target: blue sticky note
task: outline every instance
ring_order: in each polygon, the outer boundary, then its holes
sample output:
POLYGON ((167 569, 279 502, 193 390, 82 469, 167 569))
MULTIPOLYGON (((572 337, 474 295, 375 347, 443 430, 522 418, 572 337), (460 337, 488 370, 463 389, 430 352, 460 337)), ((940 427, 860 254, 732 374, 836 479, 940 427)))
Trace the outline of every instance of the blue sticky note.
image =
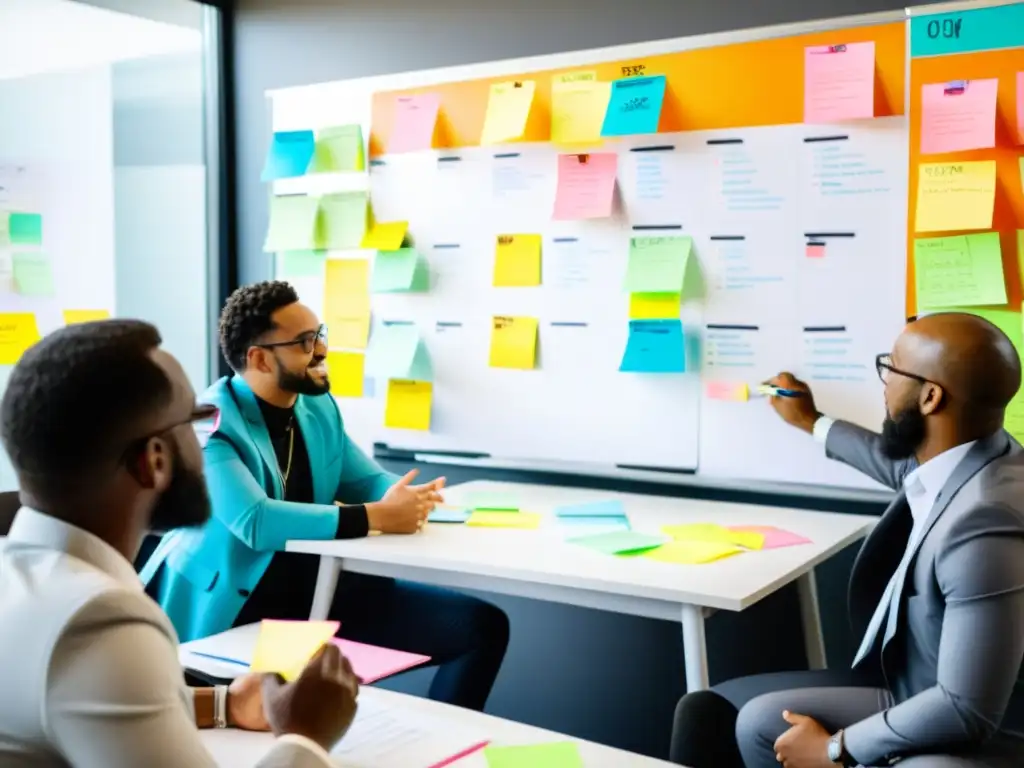
POLYGON ((966 53, 1024 47, 1024 3, 1015 3, 1007 5, 983 7, 938 14, 913 15, 910 20, 911 30, 911 57, 920 57, 966 53))
POLYGON ((612 83, 611 94, 604 120, 601 133, 603 137, 656 133, 658 128, 666 86, 666 79, 664 75, 657 76, 623 78, 612 83))
POLYGON ((628 339, 619 370, 623 372, 646 373, 685 373, 685 342, 681 320, 635 320, 630 322, 628 339))
POLYGON ((270 147, 260 179, 265 182, 281 179, 301 176, 305 174, 314 156, 316 145, 314 132, 310 130, 302 131, 275 132, 270 147))
POLYGON ((462 509, 436 508, 429 514, 428 521, 438 523, 465 523, 471 515, 470 510, 462 509))
POLYGON ((623 516, 619 517, 611 516, 606 517, 602 516, 595 517, 583 516, 569 516, 565 517, 558 517, 559 524, 565 526, 578 529, 611 530, 631 530, 631 525, 628 517, 623 516))
POLYGON ((624 517, 626 513, 622 502, 617 500, 606 500, 558 507, 555 511, 556 516, 568 518, 575 517, 624 517))
POLYGON ((386 379, 396 379, 426 382, 433 382, 432 366, 425 346, 415 325, 408 323, 395 323, 384 325, 373 334, 365 362, 365 370, 374 376, 386 379))

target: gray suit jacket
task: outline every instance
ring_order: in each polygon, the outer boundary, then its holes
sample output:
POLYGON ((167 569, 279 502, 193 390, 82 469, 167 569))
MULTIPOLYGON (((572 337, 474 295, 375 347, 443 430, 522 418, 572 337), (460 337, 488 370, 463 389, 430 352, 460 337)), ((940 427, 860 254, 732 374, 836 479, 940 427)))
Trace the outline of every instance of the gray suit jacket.
POLYGON ((876 635, 873 652, 860 664, 879 667, 896 702, 895 706, 848 728, 844 734, 849 751, 866 765, 884 764, 894 757, 923 753, 1012 755, 1024 766, 1024 734, 1003 727, 1003 718, 1015 688, 1024 696, 1021 674, 1024 657, 1024 451, 1004 430, 975 443, 942 489, 913 544, 912 558, 900 569, 913 523, 901 482, 917 466, 915 461, 892 461, 882 454, 878 435, 848 422, 834 422, 826 441, 826 453, 899 492, 865 542, 855 562, 849 585, 849 606, 855 637, 861 639, 893 573, 899 571, 887 618, 876 635))

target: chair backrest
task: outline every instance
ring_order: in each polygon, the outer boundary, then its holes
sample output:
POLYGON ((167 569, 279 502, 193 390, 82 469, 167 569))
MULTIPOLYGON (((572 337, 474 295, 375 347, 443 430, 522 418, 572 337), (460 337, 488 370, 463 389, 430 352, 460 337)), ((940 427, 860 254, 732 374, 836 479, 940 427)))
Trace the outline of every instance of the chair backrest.
POLYGON ((8 491, 6 492, 0 492, 0 536, 6 536, 9 531, 16 513, 21 506, 18 491, 8 491))

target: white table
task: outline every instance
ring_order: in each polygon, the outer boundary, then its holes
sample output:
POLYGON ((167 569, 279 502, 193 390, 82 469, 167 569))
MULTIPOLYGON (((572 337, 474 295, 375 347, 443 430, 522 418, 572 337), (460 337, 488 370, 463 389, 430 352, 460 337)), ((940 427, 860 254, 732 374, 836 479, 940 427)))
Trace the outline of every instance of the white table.
POLYGON ((462 589, 475 589, 653 618, 681 621, 688 692, 709 687, 704 619, 716 610, 741 611, 795 580, 798 585, 804 636, 810 669, 825 669, 826 661, 813 568, 868 533, 877 518, 775 507, 627 494, 552 486, 475 481, 450 487, 445 493, 447 505, 468 504, 475 494, 501 494, 517 499, 522 510, 541 513, 546 517, 539 530, 497 529, 433 523, 414 536, 374 536, 357 540, 289 541, 286 549, 320 556, 319 572, 310 618, 326 619, 341 569, 462 589), (557 524, 552 511, 557 506, 612 499, 622 500, 634 530, 657 533, 663 525, 701 522, 772 525, 809 537, 811 544, 745 553, 708 564, 688 566, 656 562, 642 557, 622 558, 604 555, 564 541, 574 530, 557 524))

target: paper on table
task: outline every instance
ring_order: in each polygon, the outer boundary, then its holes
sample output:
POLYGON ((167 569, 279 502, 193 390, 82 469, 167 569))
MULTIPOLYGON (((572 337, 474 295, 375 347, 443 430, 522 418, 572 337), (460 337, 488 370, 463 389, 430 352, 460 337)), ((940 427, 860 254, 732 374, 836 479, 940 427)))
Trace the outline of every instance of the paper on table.
POLYGON ((426 382, 433 382, 432 365, 426 348, 415 325, 404 323, 384 324, 375 334, 367 354, 366 369, 371 376, 389 379, 399 379, 426 382))
POLYGON ((18 294, 25 296, 41 298, 54 296, 55 292, 53 275, 50 261, 45 254, 34 252, 32 253, 14 253, 12 257, 12 270, 14 285, 18 294))
POLYGON ((537 234, 516 234, 514 235, 498 235, 496 243, 493 282, 494 287, 527 287, 541 285, 541 236, 537 234))
POLYGON ((804 97, 804 123, 827 123, 874 117, 875 47, 875 43, 871 41, 838 45, 812 46, 805 48, 804 97))
POLYGON ((649 550, 662 545, 669 541, 666 537, 631 531, 612 531, 604 533, 599 533, 586 536, 567 539, 569 543, 580 545, 604 554, 612 555, 637 553, 649 550))
POLYGON ((553 78, 552 91, 551 142, 557 146, 592 146, 601 144, 601 132, 611 93, 611 83, 597 81, 596 71, 567 73, 553 78))
POLYGON ((280 254, 280 270, 282 278, 324 277, 326 255, 326 251, 308 250, 298 250, 296 251, 285 251, 280 254))
POLYGON ((711 399, 717 400, 743 402, 748 401, 750 396, 749 387, 746 383, 738 383, 722 381, 710 381, 705 383, 705 396, 711 399))
POLYGON ((617 500, 607 500, 567 505, 557 507, 555 511, 556 517, 624 517, 626 513, 622 502, 617 500))
POLYGON ((758 534, 764 537, 761 549, 773 549, 802 544, 811 543, 810 539, 789 531, 771 526, 748 525, 744 526, 729 526, 729 529, 736 532, 758 534))
POLYGON ((336 621, 289 621, 268 619, 262 621, 249 669, 254 672, 280 673, 286 680, 293 680, 298 677, 305 665, 325 643, 329 642, 341 625, 336 621))
POLYGON ((764 544, 764 535, 759 533, 736 531, 717 524, 704 523, 663 526, 662 532, 677 541, 694 541, 723 543, 736 545, 750 549, 761 549, 764 544))
POLYGON ((602 137, 657 133, 666 87, 666 79, 664 75, 641 77, 628 77, 612 82, 611 93, 601 132, 602 137))
POLYGON ((475 510, 498 511, 518 511, 520 508, 518 500, 508 494, 497 492, 478 492, 471 495, 469 506, 475 510))
POLYGON ((111 314, 106 310, 100 309, 68 309, 63 311, 63 318, 66 325, 71 325, 79 323, 91 322, 109 319, 111 314))
POLYGON ((499 746, 487 746, 484 752, 488 768, 585 768, 576 744, 572 742, 553 742, 541 744, 503 747, 499 746))
POLYGON ((371 285, 371 290, 376 293, 397 292, 423 292, 429 289, 429 273, 423 258, 415 248, 404 248, 393 251, 378 251, 374 264, 371 285))
POLYGON ((466 522, 469 526, 526 529, 535 529, 539 527, 542 518, 538 513, 522 512, 474 510, 466 522))
POLYGON ((655 292, 653 293, 634 293, 630 295, 629 318, 641 320, 674 319, 679 318, 681 303, 681 293, 677 292, 671 293, 655 292))
POLYGON ((392 379, 388 381, 384 425, 389 428, 429 431, 431 418, 432 392, 432 384, 427 381, 420 381, 392 379))
POLYGON ((397 97, 394 109, 394 121, 387 151, 394 153, 418 151, 431 148, 441 102, 440 93, 427 93, 423 94, 397 97))
POLYGON ((320 202, 317 198, 304 195, 272 196, 270 204, 268 232, 263 250, 268 252, 311 249, 317 246, 317 224, 320 202))
POLYGON ((366 232, 369 214, 368 199, 365 192, 348 192, 325 195, 320 198, 321 229, 317 243, 323 248, 334 250, 359 249, 366 232))
POLYGON ((341 638, 335 638, 331 641, 339 647, 352 666, 354 671, 364 684, 369 684, 432 660, 430 656, 405 652, 357 642, 341 638))
POLYGON ((375 222, 363 238, 360 248, 393 251, 401 248, 408 229, 408 222, 404 221, 397 222, 375 222))
POLYGON ((521 139, 525 131, 535 93, 536 85, 535 81, 511 81, 491 84, 484 125, 480 145, 489 145, 521 139))
POLYGON ((309 170, 313 172, 344 172, 365 170, 365 150, 361 126, 356 124, 325 128, 319 131, 316 137, 315 149, 311 166, 309 170))
POLYGON ((744 552, 742 548, 725 542, 703 541, 672 541, 660 547, 643 553, 642 557, 662 562, 680 564, 702 564, 711 562, 744 552))
POLYGON ((471 511, 467 509, 455 508, 436 507, 428 516, 428 522, 445 523, 465 523, 471 515, 471 511))
POLYGON ((692 238, 688 236, 658 237, 645 237, 631 237, 629 258, 625 283, 625 289, 630 292, 639 293, 680 292, 683 287, 688 259, 692 248, 692 238))
POLYGON ((313 130, 302 130, 298 131, 274 132, 261 175, 261 181, 267 182, 279 179, 302 176, 307 172, 315 151, 315 138, 313 130))
POLYGON ((489 363, 490 367, 521 369, 528 370, 535 368, 538 330, 538 319, 531 317, 494 316, 492 322, 492 328, 489 363))
POLYGON ((34 313, 0 313, 0 365, 12 365, 16 364, 24 352, 41 338, 34 313))
POLYGON ((958 81, 923 85, 922 93, 921 154, 930 154, 954 152, 994 147, 998 83, 998 79, 958 81))
POLYGON ((917 301, 920 309, 932 309, 949 306, 994 305, 1005 304, 1007 300, 999 233, 990 232, 970 235, 914 239, 914 255, 917 301))
POLYGON ((915 222, 915 232, 930 232, 953 231, 990 228, 992 224, 996 181, 996 161, 990 160, 969 162, 920 164, 915 222))
POLYGON ((558 160, 558 176, 553 218, 557 220, 576 220, 608 217, 612 215, 617 169, 617 155, 612 153, 578 154, 561 154, 558 160))
POLYGON ((364 367, 365 357, 363 353, 356 352, 328 351, 326 360, 330 383, 330 393, 336 397, 362 398, 364 393, 364 367))
POLYGON ((9 212, 7 227, 8 240, 11 245, 41 245, 43 238, 43 218, 41 213, 9 212))
POLYGON ((369 263, 366 259, 331 259, 326 261, 324 299, 324 321, 328 328, 330 345, 334 347, 365 349, 367 344, 370 322, 369 263))
POLYGON ((685 343, 681 321, 677 320, 634 320, 629 322, 629 333, 625 350, 619 368, 620 372, 647 373, 682 373, 686 371, 685 358, 685 343))

